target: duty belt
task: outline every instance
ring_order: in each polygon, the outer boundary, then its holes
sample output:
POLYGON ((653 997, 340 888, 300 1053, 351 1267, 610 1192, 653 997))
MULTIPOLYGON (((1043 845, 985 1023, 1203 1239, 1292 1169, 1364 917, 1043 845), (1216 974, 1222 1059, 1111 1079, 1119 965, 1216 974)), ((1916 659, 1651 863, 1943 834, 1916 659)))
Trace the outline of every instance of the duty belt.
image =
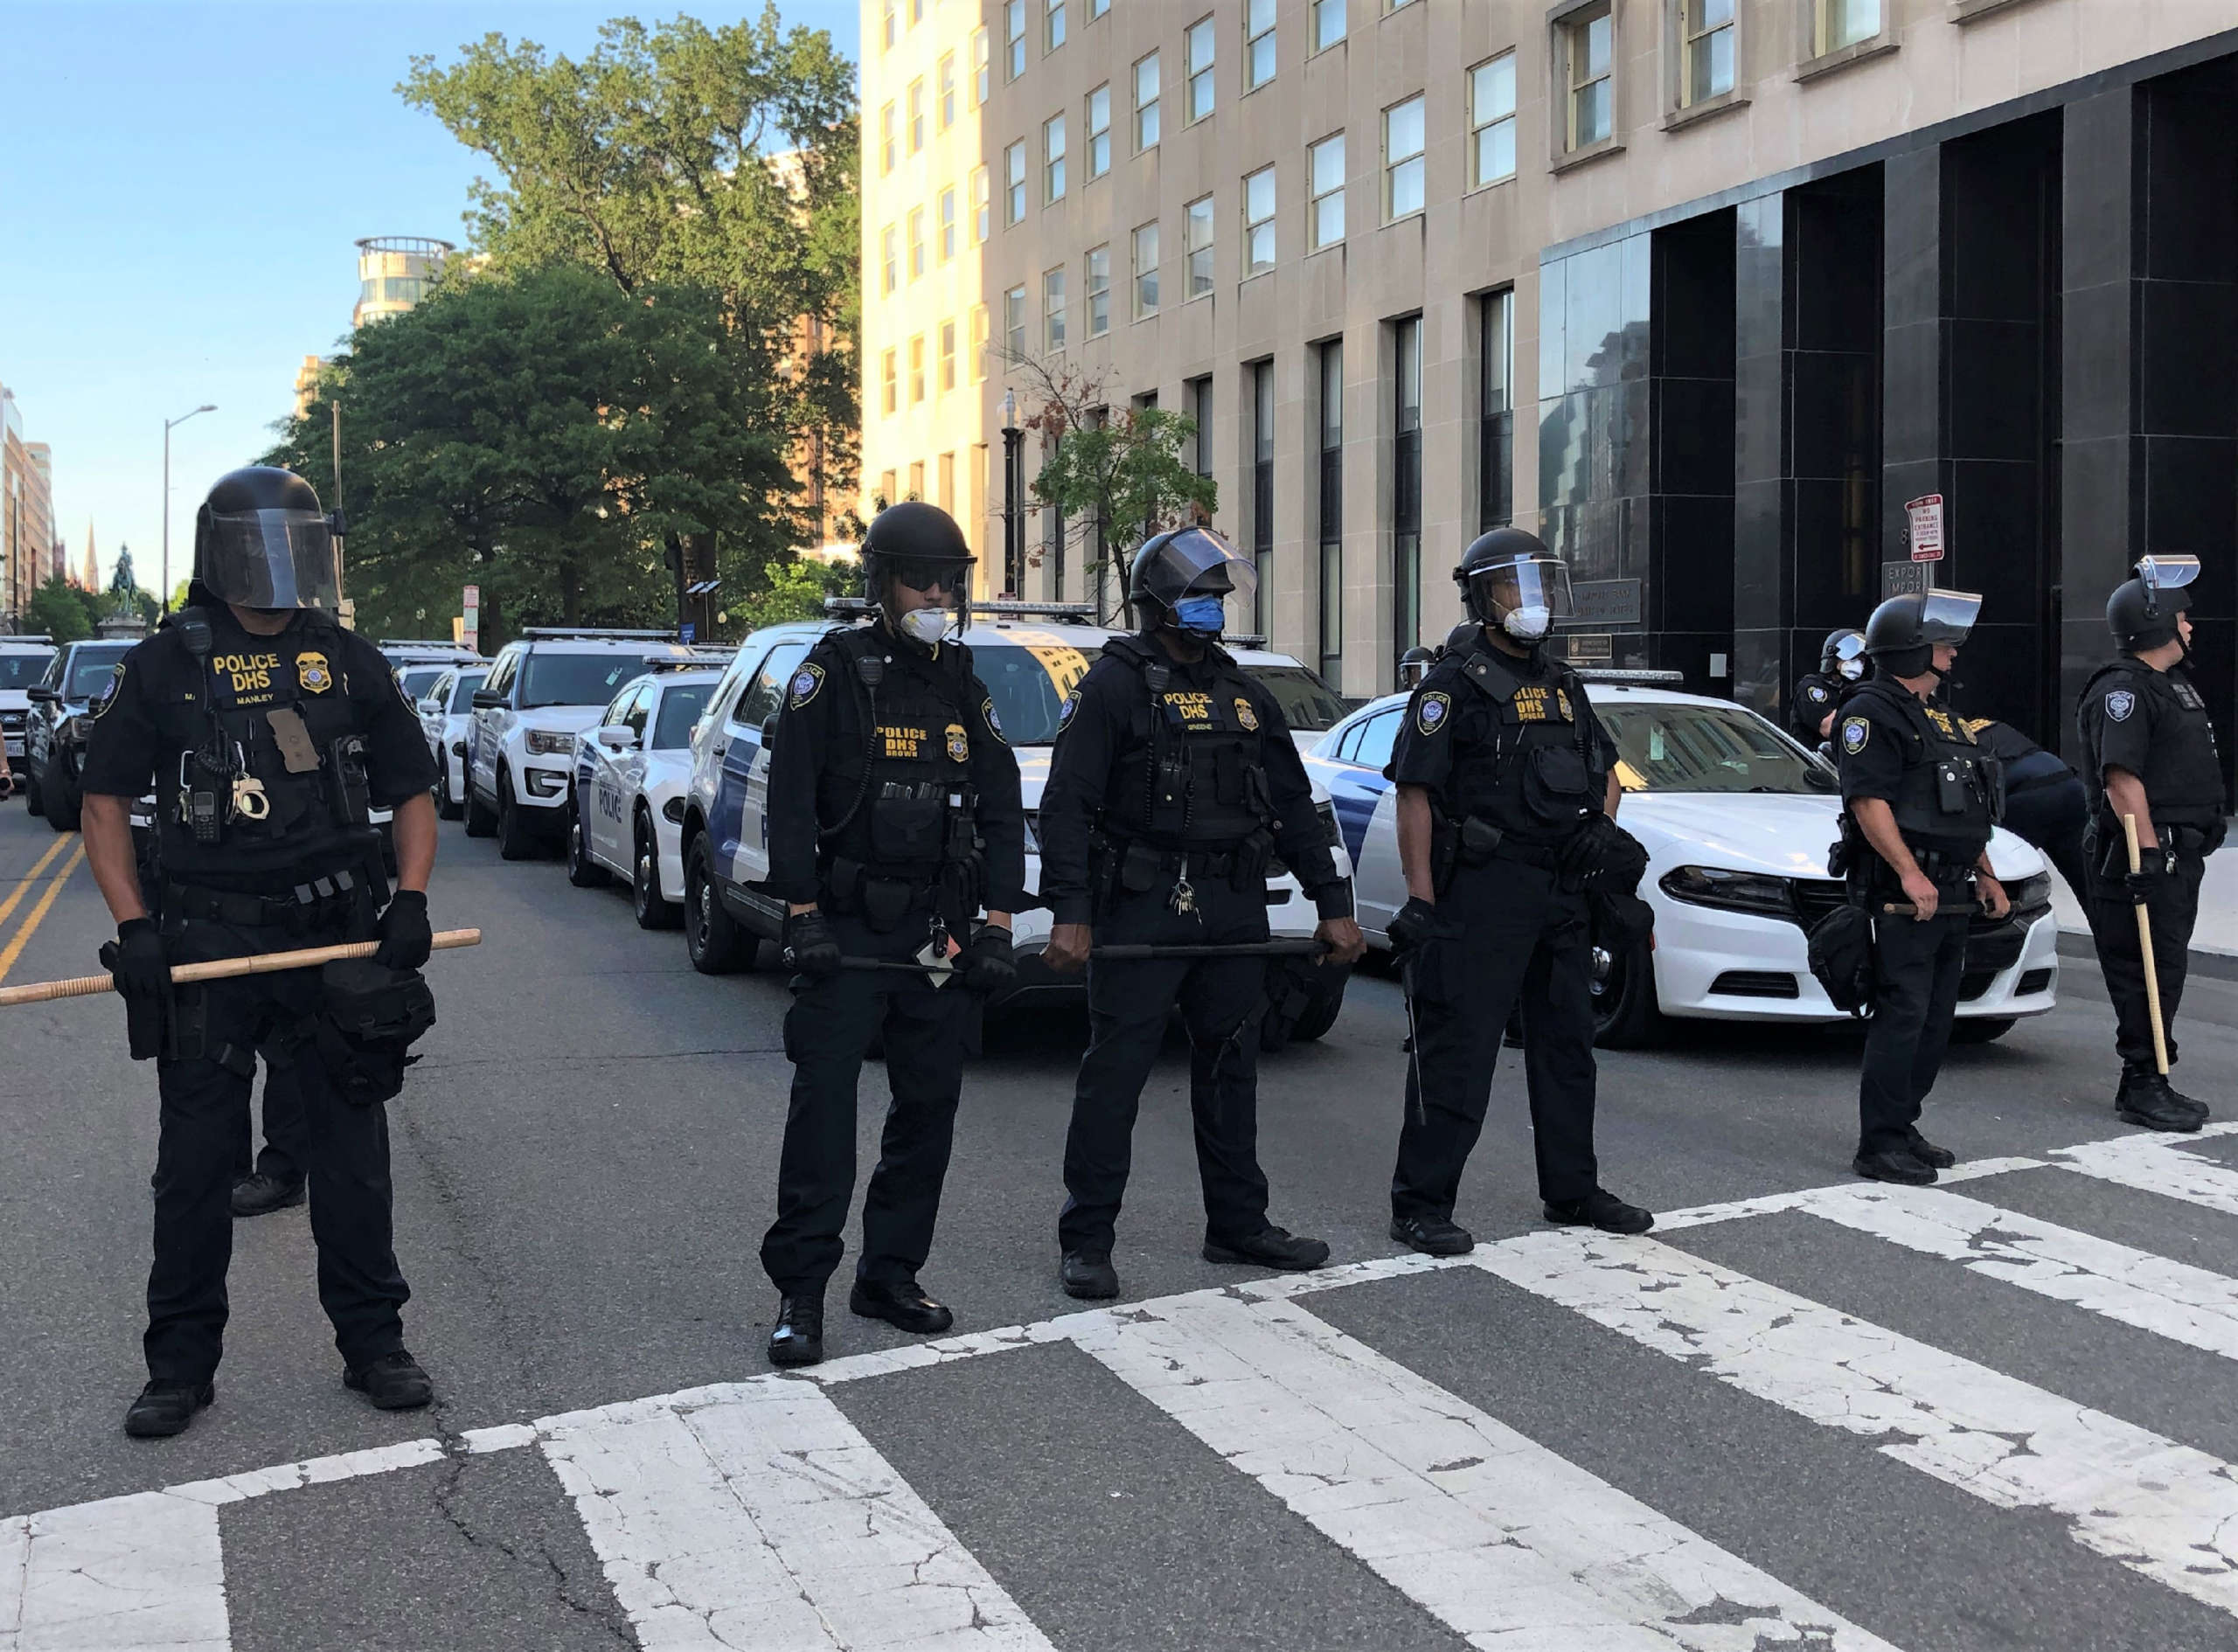
POLYGON ((163 906, 166 915, 220 923, 235 927, 283 927, 301 931, 337 921, 357 907, 363 887, 355 875, 347 870, 295 885, 287 896, 274 897, 187 885, 167 885, 163 906))

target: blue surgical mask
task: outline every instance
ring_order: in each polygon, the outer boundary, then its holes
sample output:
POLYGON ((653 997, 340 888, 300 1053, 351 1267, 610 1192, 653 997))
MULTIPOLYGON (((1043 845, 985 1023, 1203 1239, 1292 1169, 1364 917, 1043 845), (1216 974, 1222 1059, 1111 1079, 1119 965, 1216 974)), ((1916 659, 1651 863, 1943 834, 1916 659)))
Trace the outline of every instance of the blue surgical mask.
POLYGON ((1218 635, 1225 627, 1225 599, 1216 595, 1186 598, 1175 607, 1176 623, 1183 630, 1211 635, 1218 635))

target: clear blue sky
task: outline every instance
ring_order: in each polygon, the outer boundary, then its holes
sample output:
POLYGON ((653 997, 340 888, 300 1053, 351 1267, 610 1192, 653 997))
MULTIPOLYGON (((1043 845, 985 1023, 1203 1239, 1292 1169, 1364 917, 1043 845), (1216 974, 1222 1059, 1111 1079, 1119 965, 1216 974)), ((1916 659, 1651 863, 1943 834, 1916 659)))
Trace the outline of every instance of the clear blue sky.
MULTIPOLYGON (((393 90, 415 52, 446 58, 491 31, 579 55, 610 15, 660 19, 684 10, 713 24, 758 12, 761 0, 703 7, 541 0, 292 0, 290 3, 40 3, 0 0, 0 381, 16 394, 27 439, 52 445, 58 523, 76 569, 92 520, 106 579, 120 543, 130 544, 140 584, 156 588, 161 534, 162 421, 206 401, 218 406, 172 432, 171 579, 190 566, 193 509, 212 478, 268 447, 271 425, 291 410, 293 378, 303 354, 330 352, 347 330, 357 288, 354 240, 372 234, 422 234, 462 242, 467 187, 482 167, 431 118, 406 107, 393 90)), ((784 20, 828 29, 851 59, 859 36, 858 0, 779 0, 784 20)))

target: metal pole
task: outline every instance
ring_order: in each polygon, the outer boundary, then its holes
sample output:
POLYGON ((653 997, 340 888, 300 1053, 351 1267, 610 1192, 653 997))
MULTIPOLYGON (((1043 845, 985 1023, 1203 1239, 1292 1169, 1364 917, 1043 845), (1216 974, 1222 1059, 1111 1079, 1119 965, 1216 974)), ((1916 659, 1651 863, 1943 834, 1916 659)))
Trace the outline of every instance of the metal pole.
POLYGON ((1005 427, 1003 432, 1004 456, 1004 595, 1018 596, 1022 581, 1020 571, 1023 529, 1019 509, 1020 451, 1023 433, 1015 427, 1005 427))
POLYGON ((169 575, 169 544, 170 437, 172 427, 204 413, 215 410, 214 405, 205 403, 186 414, 164 420, 163 482, 162 523, 161 612, 167 614, 170 612, 171 583, 169 575))
MULTIPOLYGON (((339 404, 337 399, 330 400, 330 448, 334 481, 331 510, 338 516, 343 512, 342 477, 339 445, 339 404)), ((335 545, 337 608, 341 606, 344 596, 343 536, 337 536, 335 545)))

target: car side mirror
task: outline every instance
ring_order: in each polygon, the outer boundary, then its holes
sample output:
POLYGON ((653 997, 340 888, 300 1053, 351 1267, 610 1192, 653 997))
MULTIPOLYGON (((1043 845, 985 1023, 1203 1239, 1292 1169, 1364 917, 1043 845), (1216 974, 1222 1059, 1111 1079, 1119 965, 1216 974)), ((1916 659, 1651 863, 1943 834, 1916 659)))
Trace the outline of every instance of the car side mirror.
POLYGON ((503 691, 476 690, 471 698, 471 705, 475 710, 503 709, 507 703, 506 695, 503 691))
POLYGON ((626 725, 608 725, 597 729, 594 737, 598 743, 615 751, 629 750, 637 746, 636 732, 626 725))
POLYGON ((56 704, 61 701, 62 697, 55 689, 42 685, 37 685, 27 689, 26 693, 29 701, 38 704, 56 704))
POLYGON ((780 722, 780 715, 773 713, 763 720, 760 729, 760 739, 764 748, 773 748, 780 722))
POLYGON ((440 700, 433 698, 423 698, 417 703, 419 711, 424 715, 438 713, 441 708, 440 700))

